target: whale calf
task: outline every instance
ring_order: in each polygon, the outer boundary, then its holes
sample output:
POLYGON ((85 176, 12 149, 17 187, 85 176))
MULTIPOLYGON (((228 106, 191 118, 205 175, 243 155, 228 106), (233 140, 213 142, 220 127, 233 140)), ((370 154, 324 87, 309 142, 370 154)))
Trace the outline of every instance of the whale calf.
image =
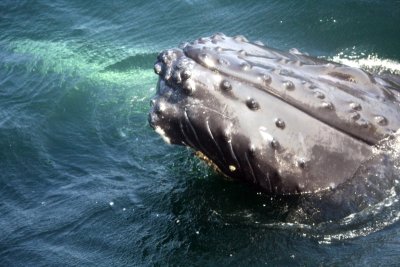
POLYGON ((316 58, 292 49, 287 52, 268 47, 259 42, 250 42, 243 36, 228 37, 222 34, 215 34, 160 53, 153 69, 159 76, 156 95, 151 101, 151 108, 148 119, 150 125, 167 143, 192 147, 204 159, 220 172, 229 177, 246 181, 271 194, 281 195, 317 192, 337 186, 352 178, 362 164, 374 155, 378 143, 394 134, 400 127, 400 80, 398 76, 387 74, 372 74, 364 70, 316 58))

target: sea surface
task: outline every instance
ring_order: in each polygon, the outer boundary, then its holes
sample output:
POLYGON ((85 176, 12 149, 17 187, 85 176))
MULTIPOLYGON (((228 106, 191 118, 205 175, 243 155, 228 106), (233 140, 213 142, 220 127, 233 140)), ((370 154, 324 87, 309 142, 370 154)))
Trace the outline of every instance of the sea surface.
MULTIPOLYGON (((273 47, 286 50, 294 47, 315 56, 366 68, 373 72, 384 71, 400 74, 400 0, 352 0, 290 1, 286 0, 250 1, 207 0, 135 1, 35 0, 28 1, 1 0, 0 5, 0 266, 397 266, 400 262, 400 188, 396 171, 380 173, 380 181, 388 179, 393 186, 380 191, 380 199, 345 216, 327 220, 303 219, 298 208, 319 203, 302 199, 279 198, 266 195, 242 183, 228 180, 212 171, 186 148, 167 145, 147 124, 149 101, 154 94, 157 80, 153 67, 158 52, 218 31, 230 35, 242 34, 252 41, 259 40, 273 47)), ((392 145, 392 167, 398 166, 398 150, 392 145)), ((328 212, 340 213, 340 205, 328 212)))

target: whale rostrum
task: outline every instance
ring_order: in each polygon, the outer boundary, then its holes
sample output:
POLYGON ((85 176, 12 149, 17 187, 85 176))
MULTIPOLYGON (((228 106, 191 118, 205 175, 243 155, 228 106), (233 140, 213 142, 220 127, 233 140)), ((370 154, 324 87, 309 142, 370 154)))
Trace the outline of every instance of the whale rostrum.
POLYGON ((250 43, 244 36, 229 37, 222 34, 216 34, 210 37, 198 39, 179 48, 164 51, 159 54, 153 70, 159 75, 156 95, 151 101, 151 110, 149 114, 149 123, 168 143, 188 146, 199 152, 226 176, 247 181, 272 194, 291 194, 317 191, 335 187, 352 177, 362 163, 371 157, 378 142, 393 135, 400 127, 400 79, 396 76, 372 74, 360 69, 312 57, 293 49, 288 52, 284 52, 264 46, 261 42, 250 43))

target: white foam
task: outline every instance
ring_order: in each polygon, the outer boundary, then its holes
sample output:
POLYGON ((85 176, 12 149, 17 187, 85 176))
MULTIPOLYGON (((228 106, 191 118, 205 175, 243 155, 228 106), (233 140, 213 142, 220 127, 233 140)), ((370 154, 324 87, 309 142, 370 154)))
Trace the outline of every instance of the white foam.
POLYGON ((349 56, 344 54, 345 53, 341 52, 332 58, 330 60, 353 67, 361 68, 370 71, 378 73, 383 72, 389 72, 393 74, 397 74, 400 75, 400 62, 395 61, 390 59, 385 59, 379 58, 379 56, 375 54, 371 54, 366 57, 364 53, 352 55, 349 56))
POLYGON ((157 126, 156 125, 155 130, 162 138, 166 143, 171 144, 170 138, 167 136, 165 132, 161 127, 157 126))

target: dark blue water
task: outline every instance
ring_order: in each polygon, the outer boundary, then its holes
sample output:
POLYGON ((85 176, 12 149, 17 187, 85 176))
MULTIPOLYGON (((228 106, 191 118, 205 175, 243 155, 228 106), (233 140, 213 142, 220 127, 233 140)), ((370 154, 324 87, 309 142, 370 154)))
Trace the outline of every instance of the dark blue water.
POLYGON ((241 183, 229 181, 214 173, 184 148, 166 145, 147 124, 149 100, 155 92, 157 78, 152 69, 158 51, 198 37, 220 32, 230 35, 243 34, 251 40, 258 40, 280 49, 297 48, 301 51, 329 59, 333 58, 369 68, 399 72, 400 50, 400 1, 357 0, 323 1, 209 1, 205 0, 169 1, 107 1, 59 0, 25 1, 1 0, 0 5, 0 266, 247 266, 272 265, 334 266, 351 265, 395 265, 400 262, 400 211, 397 174, 392 175, 395 186, 384 192, 381 200, 346 217, 327 221, 298 220, 299 202, 266 196, 241 183))

